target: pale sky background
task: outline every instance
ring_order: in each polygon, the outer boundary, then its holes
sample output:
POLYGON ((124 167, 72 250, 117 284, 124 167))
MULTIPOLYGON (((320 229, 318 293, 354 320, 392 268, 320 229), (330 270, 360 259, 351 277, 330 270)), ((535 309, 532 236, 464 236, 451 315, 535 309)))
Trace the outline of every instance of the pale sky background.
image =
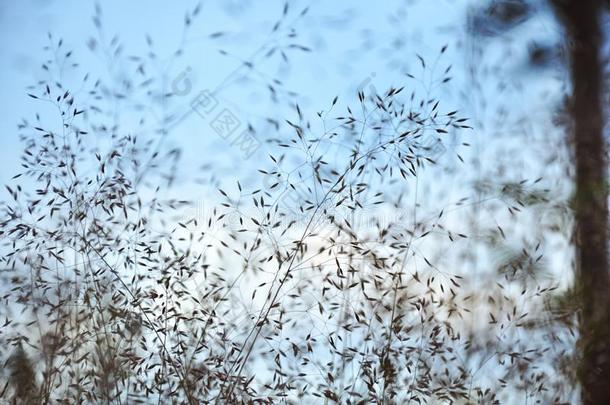
MULTIPOLYGON (((363 82, 383 92, 390 85, 422 90, 418 82, 406 78, 407 71, 425 82, 433 76, 428 72, 422 73, 416 54, 434 62, 443 44, 449 48, 438 64, 438 72, 451 63, 454 80, 435 92, 447 111, 458 108, 463 116, 471 117, 474 128, 459 140, 473 145, 462 153, 467 164, 460 164, 449 144, 438 171, 426 175, 436 180, 443 171, 449 174, 448 181, 436 183, 436 188, 444 188, 447 203, 473 194, 472 182, 493 176, 516 180, 545 176, 546 187, 556 188, 565 182, 565 174, 547 161, 549 146, 558 144, 557 132, 549 126, 565 72, 555 67, 532 71, 527 68, 528 50, 533 42, 551 43, 559 38, 559 31, 551 15, 542 8, 525 24, 495 38, 473 38, 466 34, 469 11, 486 3, 482 0, 394 0, 385 2, 301 0, 291 1, 285 22, 295 21, 296 43, 310 48, 312 52, 291 51, 288 64, 278 55, 264 60, 259 50, 269 45, 269 32, 282 13, 284 1, 204 1, 188 35, 182 36, 185 11, 196 7, 196 1, 101 1, 102 21, 107 38, 117 35, 126 55, 145 56, 148 51, 146 36, 150 36, 166 79, 170 83, 185 73, 192 90, 171 105, 177 115, 190 111, 190 100, 203 89, 218 89, 217 98, 244 123, 249 122, 263 132, 262 118, 272 116, 281 121, 296 117, 294 103, 298 103, 306 116, 313 120, 317 111, 327 109, 336 95, 340 98, 335 111, 345 111, 346 105, 356 105, 356 90, 363 82), (281 106, 270 103, 265 82, 272 78, 281 79, 284 90, 295 93, 281 106), (185 44, 183 56, 172 64, 166 62, 182 38, 185 44), (240 59, 255 60, 256 72, 249 72, 245 81, 240 59), (221 31, 227 34, 212 41, 209 35, 221 31), (310 10, 302 19, 297 16, 307 6, 310 10), (219 54, 221 48, 232 56, 219 54), (504 119, 502 109, 510 112, 504 119)), ((27 87, 44 77, 40 68, 46 57, 42 48, 49 43, 47 33, 52 33, 55 43, 60 38, 80 65, 78 78, 88 71, 93 78, 107 75, 103 62, 87 48, 87 41, 96 34, 92 18, 95 7, 92 1, 27 0, 16 2, 0 1, 0 159, 0 182, 7 184, 18 168, 21 149, 16 126, 22 117, 30 119, 44 107, 27 96, 27 87)), ((182 148, 183 154, 179 172, 184 178, 172 192, 174 197, 203 201, 210 200, 209 190, 194 187, 188 181, 200 166, 209 165, 220 183, 247 182, 256 178, 256 170, 270 152, 265 144, 247 161, 240 150, 212 132, 208 124, 194 113, 171 130, 165 146, 182 148)), ((127 130, 139 131, 137 124, 128 115, 120 117, 127 130)), ((7 198, 7 192, 2 188, 0 197, 7 198)), ((427 200, 422 190, 421 201, 427 200)))
MULTIPOLYGON (((188 35, 182 36, 185 11, 195 8, 197 1, 131 1, 111 0, 100 2, 104 29, 108 40, 116 33, 126 55, 145 56, 149 51, 146 39, 148 34, 159 57, 159 72, 169 84, 183 76, 192 90, 175 99, 170 109, 178 116, 190 111, 189 103, 201 90, 216 89, 219 102, 234 113, 243 124, 250 122, 265 137, 264 117, 273 117, 280 121, 296 118, 294 103, 298 103, 305 116, 313 120, 317 111, 328 109, 334 97, 339 96, 336 112, 357 104, 356 90, 363 82, 383 92, 390 86, 424 90, 419 82, 407 78, 407 72, 426 82, 432 77, 429 71, 422 73, 417 55, 421 55, 431 67, 444 44, 449 47, 436 68, 440 73, 451 63, 453 81, 434 92, 441 100, 444 111, 459 110, 461 115, 471 118, 472 131, 465 131, 458 141, 471 143, 470 149, 459 151, 466 162, 460 163, 451 144, 439 159, 439 166, 423 173, 418 197, 424 217, 466 196, 477 202, 489 196, 473 187, 479 180, 485 182, 545 178, 538 186, 553 189, 557 198, 566 197, 565 155, 555 156, 564 136, 550 125, 567 74, 557 62, 546 68, 528 69, 528 53, 532 43, 554 44, 561 35, 551 15, 541 7, 527 23, 495 38, 473 38, 467 34, 467 18, 472 7, 481 7, 485 0, 392 0, 375 2, 360 0, 291 0, 285 22, 294 21, 295 43, 311 48, 311 52, 291 51, 287 63, 278 55, 264 59, 273 25, 282 16, 283 0, 204 0, 188 35), (289 94, 280 105, 271 103, 265 82, 278 77, 289 94), (184 55, 170 64, 170 55, 184 39, 184 55), (244 73, 239 59, 253 60, 257 71, 244 73), (226 32, 224 36, 211 40, 211 33, 226 32), (302 19, 297 16, 306 6, 310 10, 302 19)), ((52 33, 55 44, 62 37, 65 49, 73 50, 79 73, 65 78, 67 82, 76 81, 87 71, 93 78, 109 76, 103 61, 89 50, 86 43, 96 34, 92 19, 95 2, 86 0, 0 0, 0 183, 7 184, 18 170, 21 147, 17 125, 23 117, 29 119, 46 108, 28 97, 28 86, 45 77, 40 67, 48 55, 41 50, 49 43, 47 33, 52 33)), ((169 192, 172 197, 208 202, 219 197, 207 188, 194 186, 192 180, 199 167, 208 165, 220 184, 258 182, 257 170, 271 152, 265 144, 248 160, 239 150, 211 131, 209 123, 193 113, 173 128, 164 146, 182 148, 183 154, 178 173, 184 178, 169 192)), ((468 218, 457 210, 445 224, 458 231, 463 226, 476 235, 463 242, 474 256, 481 256, 472 272, 489 272, 490 257, 498 252, 482 252, 477 243, 477 229, 513 226, 511 235, 519 252, 523 241, 537 237, 539 226, 557 221, 552 210, 530 212, 518 225, 503 208, 473 206, 474 215, 468 218)), ((560 273, 569 268, 570 253, 566 239, 550 237, 544 247, 549 270, 560 273)), ((138 133, 138 124, 130 114, 118 112, 124 131, 138 133)), ((0 201, 9 195, 1 186, 0 201)), ((444 259, 452 265, 452 251, 444 259)))
MULTIPOLYGON (((295 25, 300 43, 312 49, 311 53, 293 52, 288 64, 275 59, 258 66, 260 72, 270 77, 280 77, 287 89, 299 95, 293 99, 310 115, 326 107, 337 94, 345 104, 355 104, 355 88, 371 77, 376 88, 384 89, 389 85, 409 85, 403 72, 412 70, 417 77, 418 62, 414 54, 432 58, 445 43, 450 45, 444 62, 451 63, 458 79, 471 62, 465 33, 467 8, 484 2, 455 0, 425 1, 390 1, 379 3, 364 1, 298 1, 290 2, 288 20, 305 7, 310 7, 309 14, 295 25)), ((48 44, 47 32, 64 39, 65 48, 74 50, 74 58, 85 72, 99 73, 100 62, 85 46, 95 30, 91 19, 95 4, 90 1, 55 1, 27 0, 15 2, 0 1, 0 85, 3 91, 0 97, 0 181, 7 182, 18 163, 17 123, 21 117, 31 117, 39 106, 26 96, 26 87, 41 77, 42 47, 48 44)), ((239 64, 237 60, 218 54, 220 47, 245 60, 265 43, 269 31, 282 12, 283 2, 274 0, 262 2, 244 1, 204 1, 200 15, 187 38, 184 59, 169 71, 169 76, 178 75, 188 67, 195 94, 198 89, 216 88, 239 64), (209 40, 207 35, 219 31, 228 32, 226 39, 215 42, 209 40)), ((196 5, 194 1, 165 2, 161 1, 129 2, 111 0, 102 2, 103 20, 108 35, 117 34, 127 54, 143 55, 147 52, 145 35, 149 34, 159 55, 168 55, 180 40, 184 13, 196 5)), ((551 20, 538 15, 527 25, 534 28, 529 35, 526 27, 488 47, 485 60, 475 60, 479 68, 496 59, 517 38, 510 60, 506 60, 504 73, 512 82, 526 59, 529 36, 556 36, 556 28, 551 20)), ((236 166, 228 163, 239 156, 221 140, 201 134, 201 122, 191 116, 175 130, 170 140, 197 153, 192 156, 184 155, 187 162, 193 157, 202 158, 201 150, 213 150, 215 158, 203 163, 215 164, 222 170, 231 170, 236 166)), ((254 85, 238 86, 233 80, 218 94, 244 122, 268 113, 269 107, 264 87, 254 85)), ((454 82, 443 96, 443 102, 454 103, 467 115, 474 117, 478 110, 460 92, 468 89, 468 83, 454 82)), ((186 95, 184 104, 186 110, 192 95, 186 95)))

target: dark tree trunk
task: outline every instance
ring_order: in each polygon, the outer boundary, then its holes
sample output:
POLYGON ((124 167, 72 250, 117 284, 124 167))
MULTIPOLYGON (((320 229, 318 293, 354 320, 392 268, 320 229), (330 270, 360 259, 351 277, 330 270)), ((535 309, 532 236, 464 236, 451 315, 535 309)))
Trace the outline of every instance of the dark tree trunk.
POLYGON ((607 250, 608 235, 607 230, 608 213, 607 190, 605 182, 606 166, 602 105, 603 83, 600 49, 603 43, 603 37, 600 25, 601 11, 601 0, 555 0, 555 6, 571 40, 569 44, 572 89, 571 110, 573 121, 573 140, 576 168, 576 187, 575 210, 578 269, 577 278, 582 305, 579 348, 582 357, 578 372, 582 390, 583 404, 610 404, 610 323, 609 274, 607 250))

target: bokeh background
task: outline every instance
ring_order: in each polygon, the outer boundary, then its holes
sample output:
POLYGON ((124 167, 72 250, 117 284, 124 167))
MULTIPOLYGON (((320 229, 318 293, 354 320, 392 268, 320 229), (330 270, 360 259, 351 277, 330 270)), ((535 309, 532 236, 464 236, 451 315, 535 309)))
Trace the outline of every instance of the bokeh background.
MULTIPOLYGON (((502 8, 483 0, 321 1, 220 1, 190 2, 59 1, 25 0, 0 4, 0 183, 11 184, 21 162, 20 124, 22 117, 33 123, 37 116, 49 126, 61 127, 53 106, 39 103, 27 94, 40 94, 42 82, 52 77, 75 94, 87 98, 85 90, 78 94, 84 79, 101 82, 100 118, 119 126, 121 134, 135 134, 158 146, 159 152, 180 155, 162 197, 192 201, 179 215, 162 219, 172 224, 193 216, 204 220, 223 199, 217 188, 235 191, 237 181, 247 189, 270 188, 258 169, 266 169, 279 144, 293 136, 290 124, 306 117, 312 137, 327 130, 328 121, 317 118, 344 115, 348 108, 357 109, 359 90, 370 95, 401 87, 427 100, 440 100, 443 111, 455 110, 468 119, 469 129, 447 132, 433 157, 436 163, 419 172, 416 181, 406 183, 399 193, 391 180, 378 184, 390 192, 387 202, 408 201, 407 208, 366 208, 357 220, 362 227, 371 214, 389 224, 406 219, 429 223, 444 211, 443 227, 458 236, 459 249, 448 250, 434 240, 419 244, 417 253, 429 258, 437 265, 468 277, 468 288, 475 292, 500 280, 518 281, 506 289, 517 294, 531 283, 566 290, 572 281, 573 251, 570 244, 572 221, 569 213, 572 167, 565 127, 565 97, 569 73, 563 32, 546 2, 510 2, 513 6, 502 8), (212 116, 225 108, 238 123, 238 131, 226 138, 212 127, 212 116), (219 104, 211 115, 197 113, 192 106, 204 94, 219 104), (245 128, 254 141, 246 150, 232 142, 245 128), (521 252, 537 261, 520 266, 521 252)), ((324 147, 323 158, 334 163, 347 160, 339 140, 324 147)), ((286 195, 286 208, 301 203, 299 193, 286 195)), ((107 140, 89 136, 87 143, 103 146, 107 140)), ((554 317, 539 308, 542 324, 554 317)), ((11 193, 3 188, 1 198, 9 201, 11 193)), ((493 366, 485 371, 491 378, 498 369, 493 366)), ((298 155, 288 165, 299 166, 298 155)), ((474 321, 470 326, 485 329, 474 321)))

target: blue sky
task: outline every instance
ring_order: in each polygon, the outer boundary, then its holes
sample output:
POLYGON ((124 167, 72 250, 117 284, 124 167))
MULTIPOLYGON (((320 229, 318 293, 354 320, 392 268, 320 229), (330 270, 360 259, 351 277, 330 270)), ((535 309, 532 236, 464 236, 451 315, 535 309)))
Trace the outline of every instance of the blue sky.
MULTIPOLYGON (((467 227, 472 238, 460 242, 471 247, 463 250, 477 257, 469 274, 488 273, 499 252, 478 250, 477 240, 484 240, 486 231, 501 226, 510 228, 511 243, 520 250, 524 240, 535 239, 558 220, 553 210, 527 212, 519 222, 507 214, 500 201, 494 201, 494 187, 502 181, 545 178, 538 186, 553 189, 559 199, 565 196, 567 154, 554 155, 561 147, 563 136, 550 125, 565 77, 564 70, 552 68, 533 71, 527 68, 528 46, 534 41, 556 41, 558 30, 549 13, 540 12, 526 24, 497 38, 472 38, 466 34, 466 19, 470 7, 482 4, 480 0, 392 0, 387 2, 302 0, 291 1, 283 25, 294 21, 295 39, 278 38, 270 32, 285 8, 282 0, 205 1, 188 34, 183 36, 184 13, 196 7, 196 1, 101 1, 101 19, 107 42, 116 34, 125 54, 145 57, 153 49, 157 55, 155 76, 166 82, 164 87, 184 94, 174 97, 169 109, 172 114, 185 119, 173 125, 164 147, 177 147, 184 151, 178 171, 183 178, 169 193, 173 197, 213 203, 217 196, 208 188, 195 186, 192 181, 200 166, 208 166, 220 185, 256 183, 260 178, 255 169, 264 166, 271 151, 265 143, 249 158, 236 146, 213 131, 208 118, 191 113, 191 101, 203 91, 211 91, 220 107, 229 110, 242 126, 252 122, 261 140, 269 135, 265 117, 275 118, 284 128, 270 136, 282 136, 291 132, 283 121, 297 118, 295 103, 313 122, 318 111, 327 110, 336 96, 340 97, 334 110, 339 115, 349 105, 356 106, 358 86, 383 92, 389 85, 439 96, 444 112, 456 109, 471 119, 472 131, 465 131, 458 141, 472 144, 462 152, 464 163, 459 161, 454 145, 448 145, 437 167, 423 173, 416 198, 424 219, 448 206, 445 225, 454 231, 467 227), (311 52, 291 48, 286 63, 279 53, 264 58, 275 43, 305 45, 311 52), (272 103, 266 85, 275 78, 282 81, 282 103, 272 103), (450 64, 454 79, 447 85, 431 87, 432 80, 450 64), (463 197, 471 198, 462 210, 451 204, 463 197), (170 57, 181 42, 184 52, 178 59, 170 57), (253 61, 256 69, 244 69, 242 60, 253 61), (436 61, 442 46, 449 45, 446 54, 436 61), (427 70, 422 70, 418 55, 427 61, 427 70), (310 8, 306 16, 298 17, 304 8, 310 8), (147 34, 153 42, 152 48, 147 45, 147 34), (490 204, 476 204, 489 198, 490 204)), ((20 149, 17 126, 22 117, 30 119, 38 112, 47 118, 45 107, 28 97, 28 86, 46 77, 40 66, 49 55, 43 51, 51 32, 54 44, 62 37, 65 49, 72 49, 79 68, 65 74, 67 83, 77 83, 85 73, 104 79, 130 71, 129 62, 122 61, 110 66, 87 46, 95 35, 93 1, 26 0, 0 3, 0 141, 0 182, 7 183, 18 169, 20 149)), ((546 245, 549 270, 561 272, 569 267, 570 254, 566 239, 550 235, 546 245)), ((115 111, 124 132, 152 136, 129 111, 115 111)), ((422 251, 449 266, 470 261, 432 246, 421 246, 422 251)), ((410 199, 415 189, 410 182, 405 187, 410 199)), ((145 107, 152 107, 153 101, 142 98, 145 107)), ((387 220, 398 220, 400 215, 390 214, 387 220)), ((1 200, 8 194, 2 189, 1 200)))
MULTIPOLYGON (((329 2, 317 1, 290 1, 289 19, 307 6, 310 12, 294 26, 301 44, 312 49, 310 53, 292 52, 289 63, 283 63, 277 59, 260 63, 259 72, 269 77, 280 77, 286 89, 298 95, 292 99, 311 115, 327 106, 335 95, 339 95, 342 103, 354 102, 356 87, 372 77, 371 83, 381 90, 390 84, 403 85, 405 80, 403 73, 415 59, 414 54, 436 53, 444 41, 455 42, 461 35, 452 36, 450 32, 459 32, 464 6, 452 1, 443 1, 443 14, 426 2, 386 2, 383 7, 370 7, 370 3, 346 1, 329 2), (405 53, 397 56, 388 47, 394 43, 405 53), (389 14, 394 14, 394 23, 388 24, 389 14)), ((0 180, 6 183, 17 166, 19 147, 16 125, 22 117, 30 117, 41 107, 27 97, 25 88, 41 78, 41 64, 46 57, 41 48, 49 43, 47 32, 52 33, 55 39, 62 38, 66 48, 74 50, 74 58, 80 65, 80 72, 90 72, 93 77, 104 74, 100 61, 87 47, 87 41, 95 34, 92 19, 94 4, 88 1, 44 1, 28 0, 21 2, 1 2, 0 7, 0 53, 0 84, 3 90, 0 100, 1 161, 0 180)), ((218 97, 246 122, 268 113, 269 104, 265 102, 266 95, 257 83, 240 80, 242 72, 231 75, 240 65, 238 58, 247 59, 268 42, 271 28, 282 12, 283 1, 270 1, 257 4, 251 1, 203 2, 201 12, 185 42, 185 56, 167 71, 168 79, 176 78, 186 71, 193 88, 182 104, 188 111, 188 102, 199 90, 220 88, 218 97), (210 34, 221 31, 228 34, 214 43, 208 39, 210 34), (232 56, 220 55, 218 49, 226 49, 232 56)), ((197 2, 136 2, 106 1, 101 3, 103 22, 108 35, 117 34, 128 55, 142 55, 149 51, 144 37, 149 34, 154 43, 154 49, 161 57, 170 55, 182 38, 182 24, 185 11, 194 8, 197 2)), ((190 150, 210 149, 225 162, 237 157, 220 139, 202 140, 201 123, 192 117, 176 127, 171 141, 190 150)), ((275 112, 277 116, 295 114, 288 110, 275 112)), ((227 170, 232 167, 221 162, 211 162, 227 170)))
MULTIPOLYGON (((127 55, 146 56, 150 49, 145 38, 150 37, 159 62, 154 75, 165 79, 167 88, 189 89, 183 96, 175 97, 170 109, 178 117, 191 111, 190 102, 203 90, 213 91, 221 107, 229 109, 244 127, 249 122, 259 130, 259 140, 267 136, 264 117, 272 117, 280 122, 297 117, 294 105, 298 103, 305 116, 315 121, 315 112, 327 109, 335 96, 339 96, 336 114, 355 104, 358 86, 383 91, 390 85, 425 92, 431 79, 450 64, 454 79, 447 85, 433 89, 434 96, 440 97, 446 111, 457 109, 471 120, 475 130, 463 134, 459 141, 471 143, 471 147, 461 151, 466 163, 459 162, 450 144, 437 169, 424 173, 430 181, 423 181, 419 199, 449 203, 465 196, 476 199, 485 198, 471 186, 485 179, 513 180, 545 178, 545 186, 561 191, 565 184, 565 156, 549 164, 549 145, 561 145, 561 135, 549 125, 566 75, 561 69, 527 70, 527 47, 534 41, 557 41, 559 31, 551 15, 542 9, 525 24, 497 38, 471 38, 466 30, 468 12, 484 2, 445 0, 434 1, 394 0, 381 4, 364 1, 290 1, 283 27, 294 21, 295 40, 279 39, 281 44, 295 43, 310 48, 312 52, 290 51, 286 63, 278 53, 266 59, 262 56, 279 40, 270 31, 283 13, 284 1, 205 1, 188 34, 183 36, 184 14, 198 5, 196 1, 172 2, 159 1, 131 2, 112 0, 100 2, 106 42, 115 34, 127 55), (279 105, 271 103, 266 83, 277 77, 287 95, 279 105), (444 44, 449 48, 433 72, 422 70, 417 54, 427 60, 429 69, 444 44), (171 55, 182 41, 184 55, 172 61, 171 55), (256 71, 243 70, 242 60, 255 61, 256 71), (213 40, 209 35, 220 32, 225 34, 213 40), (310 11, 301 19, 300 12, 306 8, 310 11), (418 80, 409 79, 404 73, 412 73, 418 80)), ((46 107, 27 97, 27 87, 46 77, 40 67, 48 56, 42 48, 50 43, 47 34, 52 33, 54 44, 62 37, 65 49, 72 49, 79 67, 65 79, 77 82, 85 73, 108 80, 107 64, 86 46, 96 34, 92 19, 96 4, 91 1, 56 1, 26 0, 0 3, 0 87, 0 182, 6 184, 18 169, 21 149, 16 128, 22 117, 31 120, 36 112, 44 113, 46 107)), ((220 185, 261 181, 255 169, 263 166, 271 150, 265 144, 248 160, 239 148, 210 130, 210 122, 193 113, 172 128, 164 146, 183 150, 179 171, 184 180, 169 194, 175 198, 187 197, 206 205, 212 198, 209 188, 194 186, 191 181, 202 165, 212 168, 206 175, 213 176, 220 185)), ((146 134, 129 112, 119 118, 125 132, 146 134)), ((290 133, 285 125, 275 137, 290 133)), ((112 66, 119 73, 129 65, 112 66)), ((495 226, 488 217, 488 225, 495 226)))
MULTIPOLYGON (((263 54, 279 40, 270 31, 283 12, 284 1, 206 1, 187 35, 183 35, 184 14, 198 2, 126 2, 115 0, 100 2, 106 42, 116 33, 125 55, 145 56, 149 51, 146 38, 150 36, 158 62, 156 75, 166 81, 166 86, 188 89, 183 96, 175 97, 170 109, 177 117, 190 112, 190 102, 203 90, 213 91, 221 107, 229 109, 244 127, 248 122, 258 129, 260 140, 266 137, 265 116, 281 121, 296 118, 295 103, 313 120, 316 112, 327 109, 335 96, 340 96, 335 111, 344 111, 347 105, 356 105, 356 89, 362 85, 382 91, 391 85, 426 92, 433 77, 451 64, 454 81, 431 92, 442 100, 445 110, 459 109, 463 115, 471 117, 475 129, 460 139, 473 145, 463 153, 467 164, 460 163, 451 149, 442 158, 441 167, 428 175, 435 179, 447 172, 449 180, 435 187, 445 189, 448 200, 472 194, 472 184, 486 175, 514 179, 547 177, 554 188, 563 165, 541 165, 549 143, 557 144, 557 133, 549 125, 565 71, 551 69, 531 73, 526 67, 528 46, 532 41, 556 41, 559 32, 549 13, 539 12, 526 24, 498 38, 471 38, 466 33, 467 12, 483 2, 446 0, 435 1, 393 0, 380 4, 363 1, 290 1, 283 28, 292 21, 296 39, 279 39, 281 44, 295 43, 311 49, 311 53, 292 49, 285 63, 278 53, 265 59, 263 54), (274 78, 281 80, 285 103, 272 104, 266 84, 274 78), (431 73, 430 68, 444 44, 449 48, 431 73), (181 42, 184 55, 172 61, 171 56, 181 42), (254 61, 256 70, 243 70, 242 60, 254 61), (422 71, 417 54, 428 60, 427 71, 422 71), (310 9, 304 17, 298 17, 304 8, 310 9), (220 31, 223 35, 214 39, 209 36, 220 31), (409 79, 404 73, 412 73, 418 80, 409 79), (502 119, 501 109, 511 112, 502 119), (522 149, 524 138, 529 148, 522 149)), ((39 66, 49 56, 41 49, 50 42, 46 33, 52 33, 54 44, 62 37, 65 49, 73 50, 78 73, 67 73, 66 81, 76 81, 86 74, 107 79, 109 74, 104 62, 86 46, 95 35, 93 1, 28 1, 0 3, 0 87, 0 181, 6 184, 18 168, 21 148, 16 127, 22 116, 29 119, 46 108, 27 97, 27 86, 45 77, 39 66)), ((248 160, 239 148, 214 133, 203 117, 192 114, 172 128, 165 146, 183 149, 180 173, 188 180, 202 166, 207 165, 220 184, 257 181, 256 170, 271 151, 264 145, 248 160)), ((209 191, 184 180, 174 192, 202 202, 209 198, 209 191)), ((119 117, 125 132, 143 132, 131 115, 125 112, 119 117)), ((111 68, 120 73, 128 64, 118 64, 111 68)))

